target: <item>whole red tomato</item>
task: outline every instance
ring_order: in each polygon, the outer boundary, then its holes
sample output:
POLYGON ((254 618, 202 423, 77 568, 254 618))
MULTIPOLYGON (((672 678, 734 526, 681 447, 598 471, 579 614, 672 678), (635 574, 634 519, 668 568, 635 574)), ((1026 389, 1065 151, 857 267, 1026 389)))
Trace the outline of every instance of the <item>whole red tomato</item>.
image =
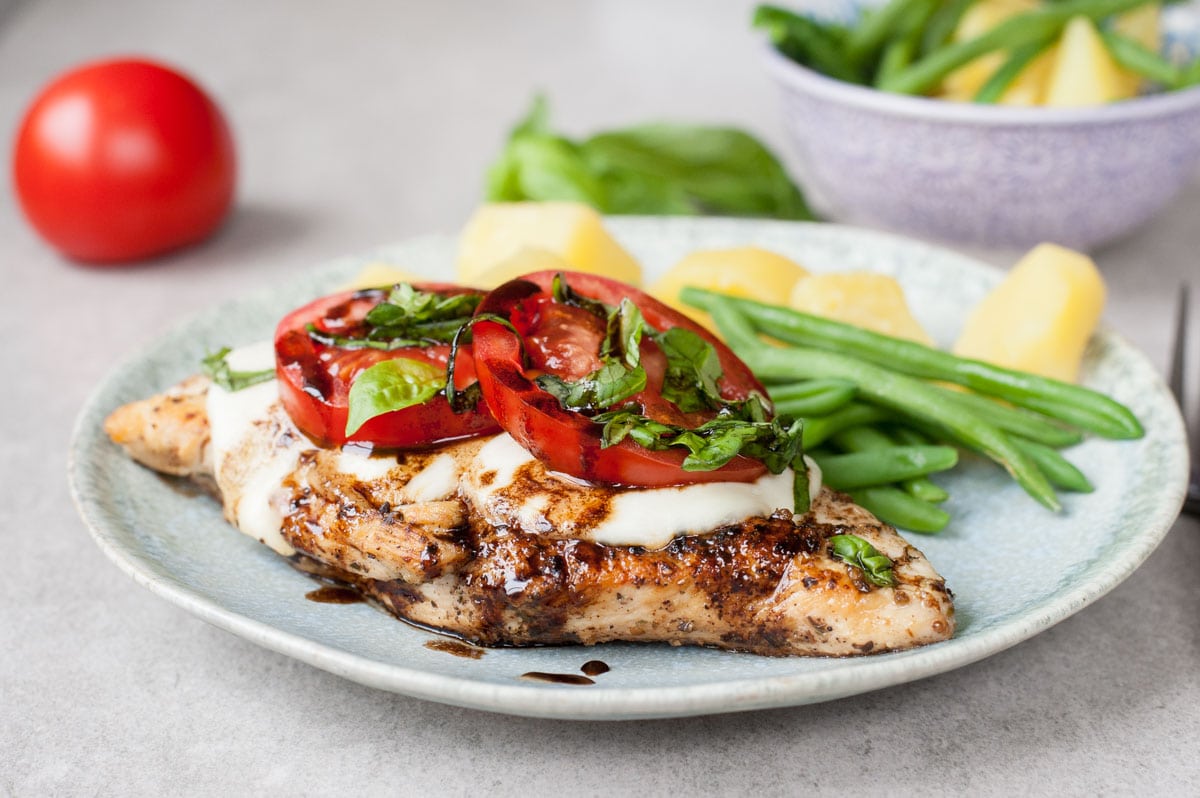
POLYGON ((219 225, 231 205, 235 180, 235 158, 231 134, 219 109, 195 82, 173 69, 143 59, 118 59, 90 64, 61 75, 45 88, 30 107, 19 129, 14 156, 14 179, 22 207, 31 223, 45 239, 70 258, 97 263, 121 262, 150 257, 203 239, 219 225))

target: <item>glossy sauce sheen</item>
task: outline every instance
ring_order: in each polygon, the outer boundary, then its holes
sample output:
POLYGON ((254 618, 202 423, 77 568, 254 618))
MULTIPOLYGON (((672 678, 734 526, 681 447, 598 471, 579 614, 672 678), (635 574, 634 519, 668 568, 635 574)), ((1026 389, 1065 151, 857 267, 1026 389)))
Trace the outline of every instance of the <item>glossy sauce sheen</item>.
POLYGON ((592 660, 585 663, 580 669, 582 673, 588 676, 597 676, 609 672, 610 668, 605 662, 598 660, 592 660))
POLYGON ((574 674, 566 674, 539 672, 525 672, 520 678, 532 681, 539 681, 557 684, 574 685, 592 685, 596 683, 588 677, 574 674))
POLYGON ((306 593, 305 598, 310 601, 319 603, 340 604, 351 604, 364 602, 364 598, 356 589, 348 587, 324 586, 306 593))
POLYGON ((428 649, 450 654, 454 656, 470 659, 480 659, 487 652, 483 649, 454 640, 437 639, 428 641, 423 645, 428 649))

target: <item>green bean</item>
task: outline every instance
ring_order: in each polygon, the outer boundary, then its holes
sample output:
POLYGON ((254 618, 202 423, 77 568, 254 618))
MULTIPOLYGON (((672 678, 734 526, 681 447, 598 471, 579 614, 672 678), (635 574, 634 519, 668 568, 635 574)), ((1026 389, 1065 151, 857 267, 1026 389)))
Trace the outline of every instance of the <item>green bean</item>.
POLYGON ((767 5, 762 5, 755 9, 752 25, 765 31, 777 50, 792 60, 810 67, 823 74, 851 83, 865 83, 864 75, 845 55, 845 29, 829 24, 825 24, 783 8, 767 5))
MULTIPOLYGON (((779 340, 832 351, 871 362, 910 376, 956 383, 1042 413, 1067 423, 1111 438, 1128 439, 1140 437, 1144 429, 1129 409, 1108 397, 1084 387, 963 358, 910 341, 893 338, 850 325, 751 300, 736 298, 688 286, 681 294, 684 301, 710 310, 724 304, 744 315, 751 326, 779 340)), ((835 376, 798 373, 797 377, 835 376)), ((1075 0, 1063 0, 1059 6, 1075 0)))
POLYGON ((842 430, 854 427, 874 424, 892 419, 892 414, 876 406, 858 402, 853 402, 830 415, 804 419, 802 438, 802 445, 806 451, 820 445, 842 430))
MULTIPOLYGON (((811 417, 803 416, 802 447, 807 451, 823 443, 839 431, 853 427, 873 424, 889 419, 891 414, 875 406, 852 401, 830 414, 811 417)), ((723 295, 711 294, 705 297, 705 306, 725 341, 734 351, 751 351, 767 345, 759 338, 749 321, 730 304, 722 301, 723 295), (715 297, 718 301, 708 301, 715 297)), ((796 382, 796 375, 784 375, 784 382, 796 382)), ((838 380, 844 383, 855 385, 854 381, 838 380)))
POLYGON ((1003 404, 978 394, 932 385, 935 391, 949 400, 970 410, 1005 432, 1057 448, 1074 445, 1082 441, 1083 435, 1076 430, 1062 426, 1039 414, 1020 408, 1003 404))
POLYGON ((1009 57, 988 79, 973 98, 974 103, 990 104, 998 102, 1014 81, 1030 64, 1035 59, 1045 51, 1054 40, 1051 37, 1022 45, 1011 50, 1009 57))
POLYGON ((871 512, 882 521, 914 532, 934 533, 944 529, 951 517, 943 510, 893 487, 883 486, 866 488, 850 491, 849 494, 854 501, 871 512))
POLYGON ((1100 35, 1108 52, 1116 63, 1121 67, 1170 88, 1177 88, 1182 85, 1184 78, 1184 71, 1178 67, 1132 38, 1111 30, 1103 30, 1100 35))
POLYGON ((1180 88, 1185 88, 1200 84, 1200 57, 1196 57, 1190 64, 1183 68, 1181 78, 1180 88))
POLYGON ((973 39, 947 45, 932 52, 895 75, 879 87, 883 90, 908 94, 918 94, 927 92, 952 71, 981 56, 996 50, 1013 49, 1037 40, 1057 37, 1068 20, 1076 16, 1085 16, 1097 20, 1144 5, 1152 0, 1062 0, 1057 2, 1011 17, 973 39))
POLYGON ((905 447, 894 445, 886 449, 820 456, 812 455, 821 467, 824 481, 832 487, 842 490, 891 484, 902 480, 947 470, 957 465, 957 452, 953 447, 943 446, 905 447))
POLYGON ((844 406, 854 399, 857 387, 852 383, 839 380, 808 380, 775 387, 769 389, 770 397, 778 414, 796 417, 806 417, 826 415, 844 406))
POLYGON ((957 464, 958 458, 957 450, 948 446, 904 446, 889 444, 887 448, 830 455, 818 461, 829 484, 837 489, 848 489, 896 483, 909 479, 951 469, 957 464))
POLYGON ((892 425, 889 429, 890 436, 894 438, 897 442, 906 445, 926 445, 930 443, 931 439, 921 432, 911 427, 900 425, 892 425))
POLYGON ((998 429, 956 404, 946 401, 921 381, 851 357, 827 351, 797 347, 787 349, 760 345, 752 348, 734 349, 755 373, 775 378, 796 377, 847 379, 857 382, 860 396, 879 406, 890 409, 943 430, 963 445, 981 452, 1005 468, 1030 496, 1055 512, 1062 508, 1049 483, 1033 462, 998 429))
MULTIPOLYGON (((851 452, 883 451, 897 446, 897 442, 886 434, 872 427, 865 426, 847 429, 833 436, 832 441, 838 447, 851 452)), ((900 487, 915 497, 933 503, 941 503, 949 498, 949 494, 925 476, 917 476, 900 480, 900 487)), ((915 446, 924 444, 911 444, 915 446)))
POLYGON ((933 14, 926 25, 922 39, 920 51, 922 55, 926 55, 948 43, 956 30, 963 16, 976 0, 947 0, 933 14))
POLYGON ((902 25, 902 21, 910 12, 911 7, 918 4, 918 0, 891 0, 881 7, 864 12, 855 26, 850 29, 845 45, 846 54, 854 63, 863 64, 871 60, 893 30, 902 25))
POLYGON ((896 32, 883 50, 875 76, 875 86, 885 81, 908 65, 918 53, 922 29, 936 6, 937 0, 914 0, 913 6, 905 16, 896 32))
POLYGON ((1052 484, 1056 487, 1070 491, 1088 493, 1093 492, 1094 487, 1083 473, 1056 450, 1041 443, 1020 438, 1014 438, 1013 442, 1029 456, 1052 484))

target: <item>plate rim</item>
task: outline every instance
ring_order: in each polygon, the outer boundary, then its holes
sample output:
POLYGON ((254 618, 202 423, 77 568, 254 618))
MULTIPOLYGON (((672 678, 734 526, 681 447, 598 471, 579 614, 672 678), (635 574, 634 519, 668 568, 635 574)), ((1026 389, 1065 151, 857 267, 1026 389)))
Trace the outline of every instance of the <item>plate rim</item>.
MULTIPOLYGON (((554 686, 516 682, 510 685, 433 672, 376 660, 293 633, 230 609, 156 573, 120 543, 98 499, 82 495, 85 444, 106 440, 86 423, 103 411, 103 397, 119 386, 121 377, 155 350, 157 342, 152 339, 112 367, 85 400, 72 426, 67 463, 70 497, 89 532, 105 556, 139 585, 207 622, 265 648, 369 687, 462 707, 532 717, 583 720, 647 719, 722 713, 823 702, 922 679, 976 662, 1028 639, 1083 609, 1116 587, 1145 561, 1173 526, 1183 502, 1187 477, 1187 453, 1180 448, 1169 468, 1178 478, 1164 483, 1162 497, 1143 524, 1142 532, 1123 546, 1123 555, 1101 564, 1088 579, 1051 594, 1044 602, 971 638, 959 638, 878 658, 862 657, 840 660, 846 665, 817 672, 738 678, 701 684, 656 687, 554 686)), ((622 233, 665 226, 727 228, 770 226, 816 228, 835 238, 867 238, 890 247, 914 249, 995 275, 1004 271, 958 251, 897 235, 847 225, 725 219, 665 219, 657 217, 623 217, 604 221, 619 240, 622 233)), ((311 268, 311 272, 333 272, 351 262, 362 262, 391 249, 440 240, 453 241, 451 236, 433 234, 408 238, 399 242, 328 260, 311 268)), ((224 313, 270 289, 265 286, 208 307, 175 322, 172 331, 224 313)), ((1097 333, 1148 365, 1148 358, 1123 337, 1106 327, 1097 333)), ((1184 425, 1174 401, 1170 400, 1172 437, 1182 440, 1184 425)), ((1169 398, 1168 390, 1151 365, 1155 399, 1169 398)))

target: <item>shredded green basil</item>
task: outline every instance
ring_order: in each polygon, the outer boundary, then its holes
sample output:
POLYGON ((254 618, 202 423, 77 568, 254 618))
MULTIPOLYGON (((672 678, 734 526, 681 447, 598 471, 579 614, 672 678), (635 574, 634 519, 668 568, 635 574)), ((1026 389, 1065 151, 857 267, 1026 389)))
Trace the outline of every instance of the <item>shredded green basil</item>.
POLYGON ((565 409, 587 412, 593 412, 611 407, 645 389, 647 378, 646 372, 640 365, 631 369, 613 358, 606 358, 600 367, 577 382, 569 382, 551 374, 540 375, 534 380, 537 385, 555 397, 565 409))
POLYGON ((571 289, 560 272, 552 279, 551 290, 551 295, 554 301, 566 305, 580 308, 601 318, 607 320, 612 309, 602 302, 582 295, 571 289))
POLYGON ((892 561, 872 546, 869 542, 858 536, 847 534, 833 535, 828 539, 830 554, 861 570, 867 580, 875 586, 884 587, 892 586, 896 584, 892 561))
POLYGON ((473 325, 486 321, 500 324, 512 332, 523 345, 523 340, 520 334, 509 320, 496 314, 482 313, 474 316, 461 325, 451 340, 446 372, 446 381, 443 391, 452 411, 457 415, 474 409, 482 399, 482 389, 478 382, 471 383, 466 389, 457 389, 455 382, 455 376, 458 354, 461 346, 471 341, 473 325))
POLYGON ((232 369, 227 362, 227 356, 232 350, 228 347, 222 347, 218 351, 208 354, 201 362, 203 372, 212 379, 215 384, 228 391, 235 392, 275 378, 275 369, 269 369, 258 371, 237 371, 232 369))
POLYGON ((606 332, 599 351, 601 366, 579 380, 571 382, 552 374, 541 375, 534 380, 537 385, 555 397, 564 409, 588 413, 606 410, 645 389, 648 376, 640 364, 640 347, 644 332, 653 330, 646 323, 638 307, 625 297, 616 308, 583 296, 571 289, 561 273, 553 277, 551 294, 555 301, 584 309, 605 319, 606 332))
POLYGON ((357 336, 339 336, 320 330, 312 323, 306 328, 311 338, 319 343, 346 349, 371 348, 387 351, 408 347, 450 342, 461 326, 471 318, 484 295, 477 293, 446 295, 418 290, 408 283, 399 283, 391 289, 386 299, 370 310, 364 317, 365 334, 357 336))
POLYGON ((648 330, 653 331, 646 323, 638 307, 625 297, 618 306, 608 312, 606 334, 600 353, 602 357, 616 357, 623 361, 628 368, 636 368, 640 362, 640 346, 644 333, 648 330))
POLYGON ((692 412, 722 407, 725 403, 719 392, 718 383, 723 373, 719 358, 714 347, 694 332, 681 327, 674 327, 655 335, 654 339, 666 357, 668 365, 662 389, 663 397, 675 404, 682 412, 692 412))
POLYGON ((561 273, 552 280, 551 294, 554 301, 578 307, 606 320, 606 332, 599 350, 601 366, 573 383, 551 374, 539 375, 534 382, 557 399, 562 408, 590 415, 595 423, 602 425, 601 446, 607 448, 627 439, 655 452, 679 446, 688 450, 681 467, 688 471, 719 470, 738 455, 762 461, 771 473, 779 474, 790 467, 794 469, 793 494, 794 512, 803 513, 809 509, 809 483, 801 445, 802 422, 781 418, 770 419, 770 404, 757 393, 742 401, 730 401, 721 396, 719 386, 723 371, 715 346, 687 328, 675 327, 660 332, 646 322, 637 306, 626 297, 616 308, 580 295, 571 288, 561 273), (641 361, 640 345, 646 336, 658 346, 668 362, 660 395, 685 413, 716 410, 716 416, 694 429, 665 423, 648 418, 636 403, 617 406, 646 388, 647 376, 641 361))

